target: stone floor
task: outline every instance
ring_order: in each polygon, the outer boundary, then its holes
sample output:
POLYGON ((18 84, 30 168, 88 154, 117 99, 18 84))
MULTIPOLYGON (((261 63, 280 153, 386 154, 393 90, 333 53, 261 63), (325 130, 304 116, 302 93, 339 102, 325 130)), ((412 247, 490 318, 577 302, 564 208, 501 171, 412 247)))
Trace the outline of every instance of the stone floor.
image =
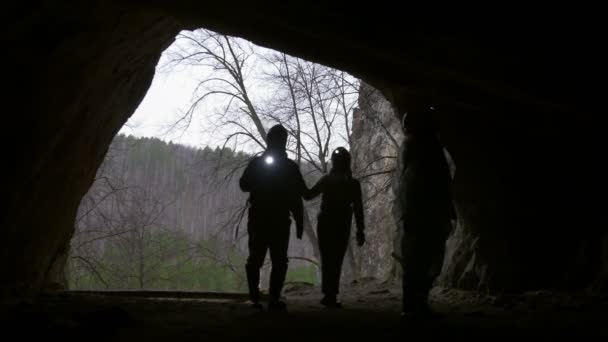
POLYGON ((69 340, 138 341, 161 340, 171 341, 192 340, 215 340, 270 339, 295 341, 339 340, 351 341, 371 338, 465 336, 592 336, 597 335, 608 336, 608 299, 604 297, 538 292, 515 296, 490 296, 437 288, 432 291, 431 302, 440 317, 424 320, 404 320, 399 318, 400 294, 397 288, 370 282, 346 287, 342 294, 343 309, 324 309, 318 303, 320 296, 318 289, 305 284, 292 284, 285 287, 285 296, 289 305, 287 313, 276 313, 256 310, 250 307, 244 294, 214 294, 179 292, 124 292, 110 293, 88 292, 68 292, 45 296, 34 301, 4 303, 1 318, 3 335, 16 334, 23 340, 34 338, 69 340))

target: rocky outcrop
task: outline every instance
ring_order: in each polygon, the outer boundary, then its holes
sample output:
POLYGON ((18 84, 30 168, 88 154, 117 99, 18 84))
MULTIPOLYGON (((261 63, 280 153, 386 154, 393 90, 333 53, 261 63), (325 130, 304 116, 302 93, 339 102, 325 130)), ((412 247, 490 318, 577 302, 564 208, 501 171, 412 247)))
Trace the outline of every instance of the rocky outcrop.
POLYGON ((396 229, 391 210, 394 197, 392 189, 392 181, 395 171, 398 150, 403 134, 401 130, 399 120, 390 103, 378 90, 363 82, 360 87, 358 107, 353 113, 352 142, 353 168, 356 176, 360 179, 362 186, 365 214, 367 244, 362 248, 352 247, 358 269, 358 276, 364 278, 371 277, 384 280, 390 278, 395 270, 395 260, 392 256, 393 252, 396 229))
MULTIPOLYGON (((577 230, 573 229, 570 235, 574 240, 569 245, 561 235, 564 231, 556 216, 545 216, 546 222, 525 221, 535 216, 520 207, 522 203, 530 203, 528 198, 523 198, 515 203, 496 194, 500 192, 512 196, 515 189, 505 189, 491 169, 502 164, 505 170, 513 170, 514 165, 506 165, 497 153, 490 153, 487 146, 472 148, 463 155, 460 143, 453 144, 453 135, 449 133, 443 141, 447 143, 450 157, 454 155, 463 163, 449 159, 454 179, 454 202, 457 210, 458 218, 447 241, 444 262, 441 273, 437 279, 437 285, 486 292, 544 287, 548 282, 561 287, 575 287, 586 284, 596 291, 605 291, 608 260, 607 235, 583 235, 599 234, 589 227, 582 226, 577 230), (522 230, 534 222, 539 226, 522 230), (520 222, 511 221, 516 217, 521 218, 520 222)), ((397 228, 391 214, 394 195, 387 186, 395 175, 388 171, 395 169, 395 160, 391 158, 397 155, 397 147, 402 141, 399 119, 394 106, 378 91, 363 82, 360 92, 359 108, 354 113, 352 151, 358 176, 363 178, 363 188, 366 201, 366 221, 368 225, 368 244, 362 249, 352 248, 360 276, 387 279, 399 272, 391 253, 400 254, 397 228)), ((512 174, 525 185, 530 186, 529 181, 522 178, 525 172, 517 171, 512 174)), ((547 204, 541 200, 534 205, 543 211, 547 204)), ((438 115, 449 115, 443 107, 438 115)), ((505 156, 513 154, 503 150, 505 156)), ((537 182, 537 186, 546 182, 537 182)), ((520 155, 526 155, 520 150, 520 155)))

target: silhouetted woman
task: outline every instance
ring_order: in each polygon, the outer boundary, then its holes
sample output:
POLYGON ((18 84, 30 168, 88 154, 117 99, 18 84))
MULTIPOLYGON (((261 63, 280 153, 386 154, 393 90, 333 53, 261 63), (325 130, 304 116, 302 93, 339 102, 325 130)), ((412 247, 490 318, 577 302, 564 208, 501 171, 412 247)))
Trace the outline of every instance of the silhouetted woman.
POLYGON ((321 208, 318 218, 317 233, 321 257, 322 281, 322 291, 324 295, 321 304, 330 307, 342 307, 337 299, 342 265, 349 241, 353 211, 355 217, 357 232, 356 237, 358 245, 362 246, 365 241, 361 188, 359 181, 352 177, 350 165, 351 158, 349 152, 344 148, 339 147, 331 155, 332 168, 328 175, 324 175, 303 197, 308 200, 322 194, 321 208))

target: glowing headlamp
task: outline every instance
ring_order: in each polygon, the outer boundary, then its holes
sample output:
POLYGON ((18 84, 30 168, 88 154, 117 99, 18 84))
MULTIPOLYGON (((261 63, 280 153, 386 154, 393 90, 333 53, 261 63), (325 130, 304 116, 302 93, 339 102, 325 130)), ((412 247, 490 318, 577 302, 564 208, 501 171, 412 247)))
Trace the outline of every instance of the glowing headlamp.
POLYGON ((267 156, 264 158, 264 162, 268 165, 272 165, 274 162, 274 158, 271 156, 267 156))

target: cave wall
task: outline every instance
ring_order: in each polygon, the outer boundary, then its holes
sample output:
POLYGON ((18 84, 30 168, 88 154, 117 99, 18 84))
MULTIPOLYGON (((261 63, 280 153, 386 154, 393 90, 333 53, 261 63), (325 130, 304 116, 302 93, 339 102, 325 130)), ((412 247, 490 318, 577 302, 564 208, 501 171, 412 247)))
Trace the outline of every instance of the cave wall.
MULTIPOLYGON (((488 114, 472 109, 464 110, 429 101, 435 106, 442 139, 455 163, 454 200, 459 217, 447 241, 443 269, 437 280, 437 285, 480 291, 518 291, 541 288, 579 289, 586 288, 602 291, 606 289, 606 232, 596 198, 605 183, 596 181, 602 176, 589 163, 593 158, 589 140, 578 141, 564 140, 569 135, 560 121, 566 122, 571 114, 557 111, 540 121, 536 116, 543 112, 538 108, 515 107, 512 112, 498 108, 488 114), (526 118, 526 125, 519 125, 521 118, 526 118)), ((386 129, 373 123, 381 119, 392 136, 401 142, 398 109, 371 86, 362 84, 358 109, 354 114, 353 131, 353 155, 358 166, 365 165, 384 154, 395 154, 386 129)), ((362 275, 386 280, 393 274, 395 263, 391 255, 393 249, 400 254, 397 238, 394 222, 390 216, 393 194, 386 188, 379 197, 369 202, 366 211, 370 242, 358 255, 362 275)), ((367 196, 386 181, 384 174, 362 185, 367 196)), ((406 108, 417 108, 427 101, 411 99, 406 108)), ((391 166, 391 161, 385 161, 379 168, 391 166)))
POLYGON ((582 289, 605 279, 605 265, 601 264, 602 242, 606 237, 605 216, 599 206, 598 197, 607 187, 601 175, 602 166, 596 161, 602 150, 595 128, 586 126, 590 122, 584 113, 530 105, 520 106, 497 101, 495 107, 470 108, 465 110, 440 103, 436 104, 442 140, 453 157, 456 167, 454 183, 454 199, 458 214, 458 222, 448 241, 444 267, 438 283, 447 286, 486 291, 520 291, 539 288, 582 289))
POLYGON ((57 284, 61 268, 53 261, 64 259, 63 252, 71 237, 77 208, 81 198, 89 187, 113 137, 134 110, 145 94, 154 74, 154 70, 161 51, 170 44, 179 27, 174 22, 152 11, 139 11, 129 8, 99 3, 82 4, 57 2, 40 4, 22 12, 16 26, 6 33, 11 47, 8 51, 10 64, 9 79, 13 87, 9 97, 15 111, 11 118, 12 131, 3 137, 4 146, 12 146, 9 157, 13 168, 8 176, 7 192, 9 196, 7 215, 2 216, 2 232, 4 244, 0 264, 4 275, 12 280, 1 285, 3 294, 25 294, 38 291, 47 279, 57 284))
POLYGON ((380 91, 362 81, 359 91, 358 107, 353 111, 352 136, 352 165, 354 172, 354 176, 360 180, 362 189, 365 210, 364 214, 366 225, 366 244, 361 248, 351 246, 354 253, 359 277, 366 278, 374 278, 382 281, 391 279, 395 274, 396 260, 393 256, 397 231, 392 212, 392 204, 394 200, 394 195, 392 187, 394 177, 396 173, 398 151, 403 135, 399 120, 390 102, 384 97, 380 91))
MULTIPOLYGON (((603 63, 597 22, 584 15, 584 25, 565 26, 559 16, 545 17, 541 29, 534 21, 518 20, 517 26, 490 16, 470 21, 461 16, 435 17, 433 21, 404 20, 402 12, 389 6, 353 7, 348 13, 338 6, 328 5, 303 12, 297 4, 244 3, 238 4, 184 0, 169 1, 57 1, 10 2, 4 6, 1 36, 4 44, 6 133, 1 137, 9 167, 5 180, 7 204, 0 226, 3 241, 0 268, 7 280, 0 284, 1 295, 12 295, 39 291, 71 233, 78 203, 90 185, 113 136, 141 101, 152 79, 157 59, 179 30, 202 27, 247 38, 253 42, 351 72, 376 88, 393 104, 397 117, 431 95, 438 111, 441 135, 457 166, 456 193, 461 232, 478 238, 451 237, 458 246, 443 280, 450 284, 499 290, 547 287, 577 288, 592 281, 606 264, 606 212, 601 205, 607 189, 600 93, 593 83, 603 63)), ((569 22, 577 22, 576 13, 568 9, 569 22)))

